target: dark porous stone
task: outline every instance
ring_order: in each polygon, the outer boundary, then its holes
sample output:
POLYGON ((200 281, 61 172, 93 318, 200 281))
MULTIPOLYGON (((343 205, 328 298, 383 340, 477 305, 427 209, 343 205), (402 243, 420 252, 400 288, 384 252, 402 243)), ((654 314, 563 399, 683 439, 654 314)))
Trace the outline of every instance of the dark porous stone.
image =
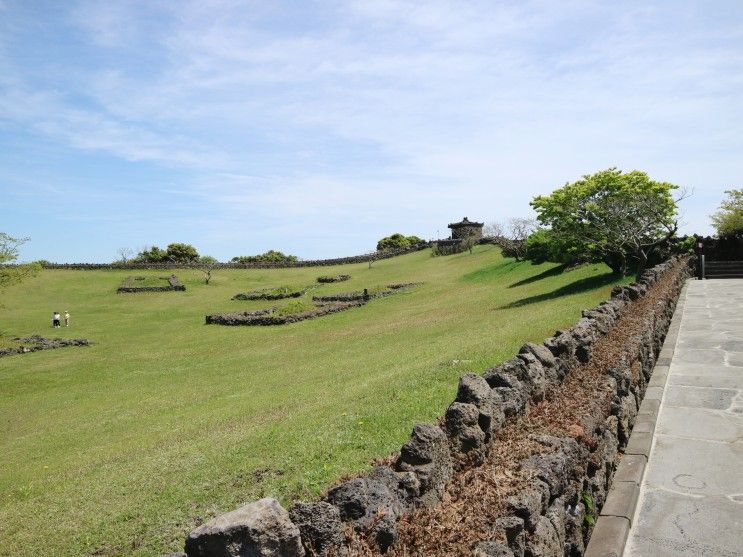
POLYGON ((291 521, 287 512, 274 498, 264 498, 217 517, 192 531, 187 538, 185 548, 188 557, 242 557, 248 555, 258 557, 301 557, 305 555, 301 542, 299 529, 291 521))
POLYGON ((506 500, 506 506, 509 513, 523 520, 527 530, 533 531, 541 514, 543 506, 543 502, 541 493, 534 489, 526 489, 518 493, 511 496, 506 500))
POLYGON ((526 544, 525 557, 563 557, 564 553, 563 545, 561 544, 557 533, 551 521, 546 516, 540 516, 533 533, 528 538, 526 544))
POLYGON ((602 306, 598 306, 600 307, 592 310, 585 310, 582 312, 582 316, 591 320, 595 323, 596 328, 600 333, 604 335, 608 333, 615 320, 614 314, 607 310, 601 311, 602 306))
POLYGON ((481 408, 489 404, 492 397, 491 388, 487 381, 483 377, 470 373, 460 377, 456 399, 457 402, 468 403, 473 404, 479 408, 481 408))
POLYGON ((557 367, 545 367, 532 353, 521 353, 518 357, 524 361, 526 368, 526 372, 529 377, 529 393, 535 401, 542 401, 551 387, 559 384, 559 379, 556 373, 557 367))
POLYGON ((415 424, 410 440, 402 447, 400 456, 395 464, 395 468, 399 473, 412 472, 418 481, 416 493, 416 482, 401 478, 401 487, 409 493, 412 491, 415 497, 412 502, 415 507, 436 505, 441 499, 446 485, 451 478, 453 471, 448 439, 445 432, 438 426, 430 424, 415 424))
POLYGON ((540 510, 540 514, 544 514, 549 504, 551 497, 550 487, 546 482, 541 479, 537 478, 533 478, 529 484, 530 488, 539 493, 541 497, 542 503, 542 507, 540 510))
POLYGON ((443 431, 437 425, 421 423, 415 425, 409 441, 404 444, 401 450, 401 460, 412 465, 426 464, 434 461, 442 446, 446 447, 446 437, 443 431))
POLYGON ((621 396, 628 395, 632 381, 632 371, 626 360, 622 360, 615 366, 608 370, 607 374, 616 381, 616 385, 615 392, 621 396))
POLYGON ((584 528, 587 529, 591 526, 585 520, 585 507, 582 502, 579 502, 566 508, 565 520, 566 524, 565 543, 566 555, 583 555, 585 550, 584 535, 584 528))
POLYGON ((516 415, 522 412, 526 406, 527 398, 524 390, 512 388, 496 388, 492 390, 499 398, 502 404, 502 408, 506 417, 516 415))
POLYGON ((496 541, 484 541, 476 544, 472 552, 472 557, 513 557, 514 555, 513 551, 508 547, 496 541))
POLYGON ((328 500, 339 509, 340 518, 345 521, 352 521, 365 518, 380 508, 387 508, 399 510, 401 506, 398 490, 398 478, 389 467, 380 466, 375 468, 368 476, 356 478, 343 483, 331 489, 328 493, 328 500))
POLYGON ((514 557, 523 557, 525 548, 525 525, 523 519, 515 516, 510 516, 496 519, 495 526, 497 532, 504 532, 505 534, 508 546, 513 553, 514 557))
POLYGON ((531 353, 538 359, 543 366, 550 368, 556 365, 555 357, 549 349, 544 344, 540 345, 533 343, 527 343, 521 347, 519 353, 522 354, 531 353))
POLYGON ((561 331, 556 331, 555 335, 545 340, 544 344, 557 359, 569 360, 573 358, 575 354, 576 344, 575 338, 569 332, 561 331))
POLYGON ((624 301, 629 299, 624 286, 619 286, 619 285, 612 288, 611 293, 611 300, 620 300, 624 301))
POLYGON ((405 498, 400 489, 397 476, 393 470, 386 466, 378 466, 367 476, 348 481, 333 488, 328 492, 328 501, 339 508, 341 520, 353 522, 356 529, 368 535, 370 539, 374 540, 383 552, 397 540, 397 520, 405 508, 405 498))
POLYGON ((558 538, 560 547, 564 547, 566 538, 566 518, 565 497, 559 497, 554 500, 547 510, 545 516, 549 519, 553 526, 558 538))
POLYGON ((503 363, 499 366, 503 372, 510 374, 514 376, 523 383, 528 383, 530 380, 525 363, 517 356, 503 363))
POLYGON ((489 384, 484 377, 471 374, 467 374, 460 379, 456 402, 467 403, 475 405, 479 411, 478 422, 480 427, 485 434, 485 441, 489 440, 493 434, 497 432, 501 427, 505 419, 505 415, 500 397, 493 393, 489 384))
MULTIPOLYGON (((621 446, 625 446, 629 439, 636 416, 638 412, 637 403, 634 395, 630 393, 619 398, 618 410, 617 414, 618 422, 618 436, 621 446)), ((612 409, 617 408, 617 406, 613 406, 612 409)))
POLYGON ((504 371, 499 367, 492 368, 486 371, 482 376, 488 383, 491 388, 504 388, 523 389, 523 386, 516 376, 504 371))
POLYGON ((473 404, 454 402, 448 408, 445 415, 445 427, 448 435, 452 443, 452 447, 454 451, 464 454, 468 453, 473 450, 482 447, 486 440, 485 432, 481 429, 479 421, 480 412, 478 408, 473 404))
POLYGON ((312 554, 322 556, 326 555, 329 549, 337 546, 343 542, 342 525, 338 508, 326 502, 319 501, 310 503, 296 502, 289 511, 290 518, 299 529, 305 549, 312 554))
POLYGON ((550 498, 554 499, 564 494, 571 479, 575 474, 580 451, 577 442, 571 438, 561 438, 546 436, 534 436, 533 438, 551 449, 551 452, 533 455, 521 462, 522 469, 532 472, 534 476, 546 483, 550 491, 550 498))
POLYGON ((593 321, 582 317, 570 330, 571 335, 575 338, 576 346, 575 354, 578 360, 582 363, 586 363, 590 360, 590 356, 592 352, 593 346, 597 337, 597 330, 593 321))
MULTIPOLYGON (((526 403, 528 388, 517 376, 512 373, 505 371, 502 366, 498 366, 485 372, 482 376, 492 388, 492 394, 494 399, 502 410, 505 416, 511 416, 523 410, 526 403)), ((519 361, 520 368, 522 373, 526 375, 526 368, 523 361, 519 361)))

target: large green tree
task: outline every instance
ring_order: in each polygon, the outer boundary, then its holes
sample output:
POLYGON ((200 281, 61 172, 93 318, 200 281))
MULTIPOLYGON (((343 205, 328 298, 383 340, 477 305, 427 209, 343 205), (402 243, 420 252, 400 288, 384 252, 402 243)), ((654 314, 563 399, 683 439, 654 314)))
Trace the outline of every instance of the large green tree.
POLYGON ((298 260, 298 257, 294 255, 284 254, 283 252, 274 250, 269 250, 261 254, 250 256, 237 256, 232 258, 231 261, 237 263, 266 262, 294 262, 298 260))
POLYGON ((183 243, 172 243, 168 245, 166 250, 163 250, 157 246, 153 246, 149 249, 144 249, 137 255, 136 260, 147 263, 174 262, 175 263, 186 263, 195 262, 199 257, 198 251, 192 245, 183 243))
POLYGON ((584 177, 576 182, 567 184, 549 195, 536 197, 531 203, 538 215, 538 221, 549 229, 549 233, 540 239, 548 239, 561 245, 559 249, 542 251, 564 254, 569 253, 579 260, 605 262, 618 274, 625 274, 632 265, 640 276, 654 251, 669 240, 677 231, 677 202, 684 194, 675 199, 673 193, 679 187, 670 183, 651 180, 646 173, 639 171, 625 173, 615 168, 610 168, 584 177))
POLYGON ((727 198, 721 204, 718 211, 711 217, 714 226, 717 232, 720 237, 740 236, 743 235, 743 189, 726 190, 727 198))
POLYGON ((426 241, 414 235, 408 236, 398 233, 396 233, 379 240, 377 244, 377 251, 397 250, 410 248, 417 245, 424 244, 426 241))
POLYGON ((167 252, 167 259, 170 261, 182 263, 187 263, 195 261, 200 257, 195 247, 189 244, 181 243, 172 243, 167 246, 166 254, 167 252))
POLYGON ((143 248, 138 254, 135 259, 135 261, 146 263, 158 263, 166 260, 167 254, 165 250, 163 250, 157 246, 153 246, 150 248, 143 248))
POLYGON ((0 290, 13 284, 15 284, 27 277, 35 275, 41 268, 40 263, 20 264, 12 264, 17 259, 19 252, 19 247, 23 244, 28 241, 28 238, 14 238, 5 233, 0 232, 0 290))

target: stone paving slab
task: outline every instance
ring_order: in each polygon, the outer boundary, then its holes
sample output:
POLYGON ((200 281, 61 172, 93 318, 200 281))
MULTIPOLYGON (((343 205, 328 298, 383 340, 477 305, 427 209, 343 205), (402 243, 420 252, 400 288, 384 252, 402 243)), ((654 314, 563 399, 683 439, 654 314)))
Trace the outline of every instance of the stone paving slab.
MULTIPOLYGON (((640 501, 630 529, 624 555, 634 557, 706 556, 743 557, 743 349, 743 279, 722 280, 689 281, 685 290, 679 333, 669 368, 640 493, 640 501)), ((639 438, 633 445, 634 432, 627 447, 642 455, 647 445, 648 432, 638 432, 639 438)), ((664 384, 660 377, 653 384, 653 395, 664 384)))
POLYGON ((631 529, 625 555, 649 557, 703 557, 740 557, 741 553, 741 534, 740 505, 723 496, 696 498, 656 489, 645 489, 639 512, 642 522, 631 529), (641 527, 643 534, 637 535, 641 527))

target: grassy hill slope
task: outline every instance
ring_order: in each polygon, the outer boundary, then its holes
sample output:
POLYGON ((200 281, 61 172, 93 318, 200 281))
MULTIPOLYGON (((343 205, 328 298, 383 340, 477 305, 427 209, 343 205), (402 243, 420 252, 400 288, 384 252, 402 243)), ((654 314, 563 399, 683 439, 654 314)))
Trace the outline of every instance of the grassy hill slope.
MULTIPOLYGON (((272 495, 287 503, 294 498, 315 496, 338 478, 398 449, 416 422, 436 419, 454 397, 458 376, 469 371, 479 372, 512 356, 525 341, 538 341, 577 320, 581 310, 606 298, 613 281, 604 265, 587 266, 561 275, 550 265, 535 266, 502 258, 497 248, 482 245, 472 253, 434 259, 425 251, 374 263, 324 268, 215 271, 211 284, 205 286, 199 270, 175 271, 188 291, 116 295, 116 288, 131 271, 48 271, 3 293, 0 328, 5 337, 32 334, 89 338, 94 345, 0 358, 0 555, 153 555, 182 548, 184 534, 200 521, 261 496, 272 495), (369 288, 394 282, 425 281, 423 286, 346 312, 281 327, 226 327, 204 324, 205 313, 261 308, 288 302, 230 301, 233 294, 259 288, 312 284, 320 274, 351 273, 351 281, 319 287, 309 295, 369 288), (50 327, 51 311, 71 311, 72 327, 55 330, 50 327)), ((162 277, 163 271, 134 272, 162 277)))

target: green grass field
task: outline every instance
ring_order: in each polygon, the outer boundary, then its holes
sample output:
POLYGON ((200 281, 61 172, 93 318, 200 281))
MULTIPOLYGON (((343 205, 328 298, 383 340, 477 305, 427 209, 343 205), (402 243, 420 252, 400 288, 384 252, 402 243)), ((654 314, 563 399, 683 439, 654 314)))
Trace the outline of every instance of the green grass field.
MULTIPOLYGON (((453 399, 460 374, 481 371, 514 355, 523 342, 540 340, 577 320, 582 310, 606 298, 614 279, 601 264, 559 274, 551 265, 536 266, 502 258, 497 247, 483 246, 470 253, 432 259, 428 250, 374 263, 333 267, 266 270, 216 270, 208 286, 198 270, 175 270, 188 291, 116 294, 117 287, 132 271, 48 271, 2 293, 0 340, 33 334, 91 339, 93 345, 0 358, 0 556, 156 555, 182 548, 185 535, 198 522, 266 494, 284 501, 315 496, 345 474, 364 469, 372 458, 393 453, 407 439, 414 422, 435 420, 453 399), (206 313, 275 307, 292 301, 231 301, 233 294, 267 287, 313 284, 318 275, 351 273, 351 281, 321 285, 306 296, 371 288, 394 282, 424 281, 424 285, 355 309, 314 320, 279 327, 227 327, 203 324, 206 313), (51 312, 71 312, 71 328, 51 329, 51 312)), ((164 276, 163 271, 135 272, 139 275, 164 276)))

